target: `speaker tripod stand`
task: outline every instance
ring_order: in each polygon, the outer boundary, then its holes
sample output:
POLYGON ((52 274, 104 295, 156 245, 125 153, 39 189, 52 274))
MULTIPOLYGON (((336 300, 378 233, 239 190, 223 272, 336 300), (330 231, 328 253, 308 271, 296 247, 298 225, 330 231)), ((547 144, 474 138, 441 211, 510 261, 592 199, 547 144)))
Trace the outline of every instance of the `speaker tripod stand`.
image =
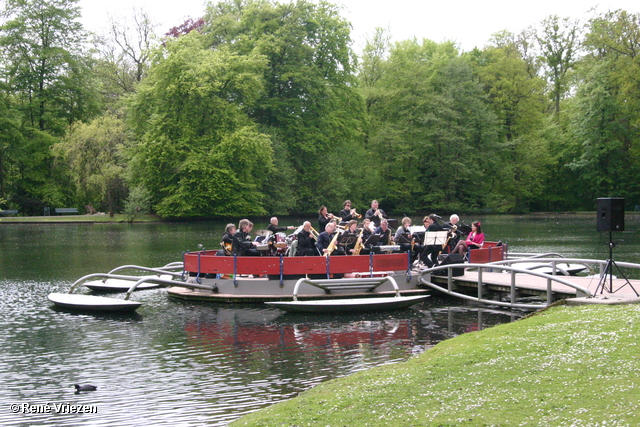
POLYGON ((612 239, 612 233, 610 230, 609 235, 609 256, 608 260, 595 291, 594 295, 598 293, 599 289, 601 294, 606 290, 610 293, 615 293, 624 287, 628 285, 639 298, 640 296, 628 279, 624 273, 615 262, 613 259, 613 248, 616 246, 612 239), (613 288, 613 269, 614 265, 617 269, 619 274, 624 278, 625 282, 614 291, 613 288), (607 278, 608 280, 608 290, 607 287, 607 278))

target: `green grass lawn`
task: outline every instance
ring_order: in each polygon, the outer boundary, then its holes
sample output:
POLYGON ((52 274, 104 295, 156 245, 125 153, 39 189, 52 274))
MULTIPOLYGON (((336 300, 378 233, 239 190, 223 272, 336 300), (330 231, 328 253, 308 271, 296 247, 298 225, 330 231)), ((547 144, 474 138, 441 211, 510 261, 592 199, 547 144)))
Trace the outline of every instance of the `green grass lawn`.
POLYGON ((232 426, 558 426, 636 426, 640 424, 640 347, 640 305, 603 306, 599 305, 572 307, 560 305, 515 322, 445 340, 429 350, 403 363, 382 366, 321 384, 293 398, 248 415, 234 422, 232 426))

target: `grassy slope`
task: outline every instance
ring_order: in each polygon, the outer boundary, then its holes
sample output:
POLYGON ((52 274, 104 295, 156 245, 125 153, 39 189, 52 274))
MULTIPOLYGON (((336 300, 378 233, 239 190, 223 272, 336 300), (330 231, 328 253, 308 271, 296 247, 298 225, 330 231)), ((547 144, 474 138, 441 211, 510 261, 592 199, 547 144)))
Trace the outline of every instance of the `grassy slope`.
POLYGON ((554 307, 517 322, 463 335, 444 341, 422 354, 403 363, 383 366, 324 383, 294 398, 245 416, 231 425, 272 426, 570 426, 624 426, 639 425, 640 411, 636 406, 640 400, 640 307, 636 305, 612 306, 554 307))

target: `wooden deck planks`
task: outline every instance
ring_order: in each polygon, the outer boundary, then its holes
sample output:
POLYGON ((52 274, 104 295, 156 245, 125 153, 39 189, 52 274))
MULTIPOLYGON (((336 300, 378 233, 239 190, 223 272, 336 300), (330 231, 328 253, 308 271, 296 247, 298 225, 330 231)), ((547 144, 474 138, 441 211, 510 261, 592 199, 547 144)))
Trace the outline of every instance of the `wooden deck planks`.
MULTIPOLYGON (((531 291, 531 293, 537 295, 546 294, 547 290, 547 279, 540 277, 524 274, 516 274, 516 283, 520 291, 531 291)), ((504 291, 509 291, 511 284, 511 274, 490 272, 484 271, 482 275, 483 284, 490 289, 504 291)), ((609 279, 602 295, 631 296, 635 297, 636 295, 631 287, 627 285, 619 289, 625 283, 624 279, 613 279, 613 286, 614 294, 609 293, 609 279)), ((557 276, 578 285, 584 287, 593 293, 597 289, 599 282, 599 278, 595 278, 575 276, 557 276)), ((468 287, 477 287, 478 279, 478 271, 465 271, 465 275, 452 278, 457 285, 468 287)), ((556 282, 552 282, 552 291, 558 298, 576 297, 576 290, 569 286, 556 282)), ((432 276, 432 282, 446 286, 447 278, 432 276)), ((634 289, 640 293, 640 280, 629 280, 634 289)), ((602 294, 599 289, 598 295, 602 294)))

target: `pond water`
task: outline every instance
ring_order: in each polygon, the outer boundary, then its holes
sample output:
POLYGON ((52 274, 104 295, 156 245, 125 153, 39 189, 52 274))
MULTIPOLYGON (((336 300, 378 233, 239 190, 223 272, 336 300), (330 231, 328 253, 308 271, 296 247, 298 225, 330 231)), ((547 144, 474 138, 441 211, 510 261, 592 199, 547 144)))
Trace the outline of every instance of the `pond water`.
MULTIPOLYGON (((50 292, 67 292, 71 283, 85 274, 107 271, 121 264, 156 266, 180 260, 183 251, 196 249, 199 243, 208 248, 216 248, 225 223, 211 221, 187 223, 128 224, 0 224, 0 368, 3 391, 0 395, 0 426, 84 426, 176 426, 225 425, 243 414, 293 396, 321 382, 375 366, 403 361, 450 337, 519 318, 523 313, 474 307, 458 300, 434 296, 424 303, 403 311, 344 316, 294 315, 260 305, 238 305, 185 302, 169 299, 162 288, 136 292, 135 299, 145 304, 133 315, 95 315, 58 311, 46 300, 50 292), (56 413, 54 404, 90 405, 97 413, 80 414, 56 413), (75 384, 97 384, 98 391, 74 394, 75 384), (12 412, 12 404, 19 405, 17 414, 12 412)), ((536 215, 532 216, 487 216, 479 218, 489 239, 510 243, 510 250, 521 252, 559 252, 573 257, 608 258, 608 233, 596 233, 593 215, 536 215)), ((634 232, 615 233, 615 259, 638 262, 638 238, 634 232)), ((627 215, 626 230, 637 230, 638 217, 627 215)), ((299 219, 283 218, 280 225, 299 224, 299 219)))

